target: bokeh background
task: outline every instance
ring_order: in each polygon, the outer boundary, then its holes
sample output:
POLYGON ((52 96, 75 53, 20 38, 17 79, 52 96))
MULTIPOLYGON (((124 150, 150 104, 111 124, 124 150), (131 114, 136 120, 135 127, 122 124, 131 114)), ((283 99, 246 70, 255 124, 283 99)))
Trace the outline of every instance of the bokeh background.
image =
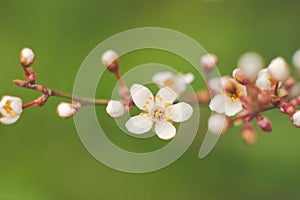
MULTIPOLYGON (((206 121, 209 115, 208 107, 201 107, 201 115, 200 130, 192 145, 182 157, 171 165, 161 170, 146 174, 129 174, 116 171, 105 166, 92 157, 82 144, 76 131, 72 120, 62 120, 56 114, 55 109, 61 99, 51 98, 46 106, 38 109, 29 108, 18 123, 12 126, 0 126, 0 199, 41 200, 56 199, 185 199, 298 199, 300 178, 300 138, 299 131, 291 125, 289 120, 277 111, 268 111, 267 116, 272 120, 274 132, 267 134, 260 132, 257 143, 252 146, 245 146, 240 137, 240 128, 234 128, 221 138, 211 154, 203 160, 198 159, 198 152, 206 130, 206 121)), ((264 56, 267 64, 273 57, 280 55, 290 61, 293 52, 300 47, 299 0, 213 0, 183 1, 177 0, 169 1, 107 0, 81 1, 73 0, 57 1, 10 1, 0 0, 0 95, 10 94, 23 97, 25 102, 37 97, 39 93, 16 87, 11 81, 16 78, 22 78, 22 71, 19 65, 19 50, 25 46, 32 47, 36 53, 36 61, 34 65, 40 83, 65 91, 72 91, 74 79, 82 61, 98 43, 115 34, 135 27, 155 26, 173 29, 188 35, 200 43, 208 51, 217 54, 220 60, 219 70, 223 74, 229 74, 235 66, 239 55, 250 50, 256 50, 264 56)), ((183 72, 189 71, 185 61, 162 52, 148 50, 130 53, 122 58, 122 73, 137 65, 150 62, 162 63, 179 69, 183 72)), ((163 146, 164 142, 154 138, 144 141, 124 135, 116 129, 109 137, 123 147, 133 151, 145 151, 163 146)), ((105 88, 100 82, 97 97, 109 97, 111 90, 116 82, 108 72, 104 77, 105 88)), ((99 108, 99 113, 108 127, 114 127, 114 121, 105 116, 104 108, 99 108)), ((201 80, 197 80, 191 85, 196 89, 204 88, 201 80)))

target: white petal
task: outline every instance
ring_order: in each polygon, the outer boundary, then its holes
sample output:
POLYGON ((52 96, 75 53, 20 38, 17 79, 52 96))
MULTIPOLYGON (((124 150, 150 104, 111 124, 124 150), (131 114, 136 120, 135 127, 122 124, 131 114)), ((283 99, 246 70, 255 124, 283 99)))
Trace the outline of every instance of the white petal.
POLYGON ((106 111, 111 117, 116 118, 121 117, 124 113, 124 108, 123 104, 119 101, 114 100, 110 100, 107 105, 106 110, 106 111))
POLYGON ((169 122, 159 121, 161 122, 156 123, 155 128, 155 132, 158 136, 159 138, 164 140, 168 140, 172 138, 176 135, 176 128, 169 122))
POLYGON ((271 81, 267 78, 266 78, 263 76, 259 76, 258 79, 257 79, 255 84, 262 90, 270 90, 271 88, 271 81))
POLYGON ((140 115, 132 117, 127 121, 125 125, 128 131, 135 134, 142 134, 148 132, 152 127, 153 123, 147 115, 143 114, 144 115, 140 115))
POLYGON ((166 111, 167 113, 168 118, 175 122, 182 122, 187 120, 192 116, 193 112, 193 108, 188 104, 184 102, 181 102, 174 105, 168 106, 166 111))
POLYGON ((187 84, 191 84, 189 83, 193 82, 194 78, 194 74, 190 73, 186 73, 188 74, 184 74, 183 76, 187 84))
POLYGON ((21 117, 18 115, 13 116, 15 117, 4 117, 0 118, 0 122, 4 124, 9 125, 14 123, 21 117))
POLYGON ((225 115, 229 116, 233 116, 235 115, 243 109, 241 101, 237 100, 233 100, 229 98, 226 98, 225 105, 225 115))
POLYGON ((164 83, 174 75, 170 72, 159 72, 155 74, 154 74, 152 78, 152 82, 154 82, 156 84, 160 86, 164 86, 164 83))
POLYGON ((216 112, 219 113, 224 113, 225 111, 225 103, 226 95, 222 94, 219 94, 214 97, 213 98, 210 103, 209 106, 211 110, 216 112))
POLYGON ((292 118, 293 124, 298 127, 300 127, 300 111, 296 111, 293 115, 292 118))
POLYGON ((211 115, 208 121, 208 130, 212 133, 218 135, 224 132, 225 132, 229 125, 229 120, 225 115, 221 114, 213 114, 215 115, 211 115))
POLYGON ((133 101, 134 102, 136 106, 142 110, 148 111, 152 108, 154 103, 153 98, 154 100, 152 92, 147 88, 142 85, 138 84, 135 84, 131 86, 130 91, 133 101))
POLYGON ((10 106, 16 113, 17 114, 21 114, 22 112, 22 100, 19 98, 14 98, 11 102, 10 106))
POLYGON ((171 89, 168 87, 164 87, 160 89, 157 94, 155 98, 155 102, 158 104, 163 106, 165 104, 171 104, 176 100, 177 96, 175 92, 171 89))

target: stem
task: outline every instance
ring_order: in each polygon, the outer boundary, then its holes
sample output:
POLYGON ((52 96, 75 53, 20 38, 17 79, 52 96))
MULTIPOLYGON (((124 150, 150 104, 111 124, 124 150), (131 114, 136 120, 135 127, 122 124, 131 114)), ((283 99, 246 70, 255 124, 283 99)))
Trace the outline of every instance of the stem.
POLYGON ((22 106, 22 109, 25 109, 31 106, 36 104, 35 100, 34 102, 33 100, 32 102, 30 102, 22 106))
POLYGON ((14 80, 13 82, 17 85, 21 87, 34 90, 39 91, 46 95, 51 96, 55 96, 73 100, 79 102, 84 105, 94 105, 92 104, 100 105, 104 105, 108 103, 110 101, 106 99, 97 99, 79 96, 63 92, 56 90, 51 89, 39 84, 31 84, 25 81, 19 80, 14 80))
POLYGON ((276 97, 278 94, 279 83, 278 81, 275 85, 274 94, 276 97))

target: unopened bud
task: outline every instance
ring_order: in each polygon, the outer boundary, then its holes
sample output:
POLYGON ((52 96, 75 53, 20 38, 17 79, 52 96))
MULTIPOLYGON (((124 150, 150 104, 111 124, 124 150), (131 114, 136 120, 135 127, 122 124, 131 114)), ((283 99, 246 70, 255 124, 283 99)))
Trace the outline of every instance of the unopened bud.
POLYGON ((286 103, 287 104, 283 104, 280 108, 281 112, 288 114, 294 114, 295 112, 295 108, 292 104, 286 103))
POLYGON ((62 102, 58 105, 57 110, 57 114, 61 117, 66 119, 71 117, 83 106, 80 103, 76 102, 75 102, 71 104, 71 103, 62 102))
POLYGON ((251 126, 250 124, 246 124, 243 129, 242 132, 242 138, 245 143, 249 145, 255 143, 257 136, 256 132, 254 130, 251 126))
POLYGON ((287 77, 289 73, 288 65, 287 64, 284 58, 280 57, 276 57, 278 58, 273 59, 269 65, 268 67, 268 71, 273 78, 277 81, 284 81, 287 77))
POLYGON ((115 51, 111 50, 106 50, 108 51, 104 52, 101 58, 102 64, 106 67, 108 68, 106 69, 113 73, 118 71, 119 67, 119 57, 117 53, 115 51))
POLYGON ((242 69, 238 68, 237 68, 233 71, 232 75, 235 80, 239 83, 243 85, 246 85, 249 81, 249 80, 245 75, 242 69))
POLYGON ((261 55, 255 52, 246 52, 239 57, 237 64, 238 67, 243 70, 244 74, 252 81, 253 81, 256 79, 258 71, 264 66, 264 61, 261 55))
POLYGON ((292 89, 292 87, 296 84, 296 80, 292 77, 288 78, 285 82, 284 87, 285 90, 290 91, 288 90, 292 89))
POLYGON ((20 63, 24 68, 25 66, 25 68, 30 66, 34 61, 35 56, 33 51, 29 48, 23 48, 20 53, 20 63))
POLYGON ((119 101, 114 100, 110 100, 107 105, 106 110, 106 111, 111 117, 116 118, 121 117, 124 113, 124 108, 123 104, 119 101))
POLYGON ((257 124, 261 129, 261 130, 265 132, 269 132, 272 131, 272 127, 270 122, 267 118, 260 115, 257 117, 257 124))
POLYGON ((218 60, 217 56, 213 54, 206 54, 202 56, 200 60, 200 63, 202 67, 206 70, 210 71, 211 70, 217 66, 218 60))

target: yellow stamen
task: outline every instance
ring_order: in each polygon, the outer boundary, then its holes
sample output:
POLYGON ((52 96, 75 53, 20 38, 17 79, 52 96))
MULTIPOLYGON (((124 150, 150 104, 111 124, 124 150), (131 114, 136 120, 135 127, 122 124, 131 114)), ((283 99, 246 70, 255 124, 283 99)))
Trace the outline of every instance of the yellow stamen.
POLYGON ((8 100, 3 107, 4 110, 11 116, 15 116, 16 115, 15 111, 11 108, 11 101, 8 100))

